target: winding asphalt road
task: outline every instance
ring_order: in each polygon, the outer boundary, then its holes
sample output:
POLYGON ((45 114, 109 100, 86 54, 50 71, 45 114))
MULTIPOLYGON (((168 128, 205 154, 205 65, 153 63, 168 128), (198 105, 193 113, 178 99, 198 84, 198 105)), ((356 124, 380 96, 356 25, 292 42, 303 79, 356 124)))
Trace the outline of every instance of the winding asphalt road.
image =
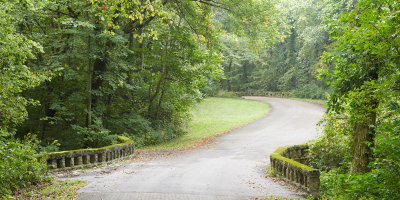
POLYGON ((266 102, 270 105, 271 111, 266 117, 234 130, 228 134, 218 137, 208 145, 193 150, 189 150, 176 156, 159 158, 154 160, 134 162, 121 166, 105 174, 93 173, 82 175, 76 178, 88 181, 88 185, 79 191, 79 200, 105 199, 120 200, 136 199, 185 200, 197 199, 202 200, 222 200, 245 199, 266 196, 299 197, 296 193, 265 177, 265 168, 269 161, 269 155, 279 147, 294 144, 301 144, 316 137, 317 133, 315 125, 321 117, 324 111, 323 106, 316 104, 286 99, 259 97, 247 97, 245 98, 266 102))

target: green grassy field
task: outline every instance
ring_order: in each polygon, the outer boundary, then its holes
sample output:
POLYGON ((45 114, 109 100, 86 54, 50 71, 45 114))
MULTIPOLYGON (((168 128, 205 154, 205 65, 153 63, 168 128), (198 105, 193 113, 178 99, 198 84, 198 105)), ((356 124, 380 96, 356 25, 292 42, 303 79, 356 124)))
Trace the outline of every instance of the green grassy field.
POLYGON ((209 98, 195 106, 192 112, 192 120, 189 125, 189 133, 166 143, 154 146, 145 147, 142 149, 162 149, 185 148, 189 148, 194 146, 209 138, 219 135, 240 126, 261 118, 267 114, 270 109, 266 103, 256 101, 237 98, 209 98))

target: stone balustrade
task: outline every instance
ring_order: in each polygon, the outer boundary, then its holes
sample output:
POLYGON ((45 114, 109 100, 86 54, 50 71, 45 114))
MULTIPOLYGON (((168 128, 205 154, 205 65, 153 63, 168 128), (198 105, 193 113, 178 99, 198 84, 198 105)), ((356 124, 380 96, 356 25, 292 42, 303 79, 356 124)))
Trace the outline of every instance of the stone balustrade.
POLYGON ((265 96, 270 97, 278 97, 285 98, 289 98, 294 96, 294 94, 290 92, 267 92, 266 91, 265 96))
POLYGON ((291 92, 236 92, 235 94, 238 96, 262 96, 273 97, 288 98, 292 97, 295 95, 291 92))
POLYGON ((281 147, 271 154, 270 158, 271 164, 271 168, 275 170, 277 177, 281 178, 300 189, 309 194, 313 195, 314 199, 319 197, 319 188, 320 182, 319 175, 319 170, 310 167, 306 165, 301 163, 305 161, 308 147, 305 145, 296 145, 294 146, 281 147))
POLYGON ((90 166, 108 163, 125 158, 129 157, 134 155, 134 141, 108 146, 100 148, 90 149, 84 149, 68 151, 48 153, 42 154, 41 157, 46 158, 47 164, 51 170, 68 169, 78 168, 86 166, 90 166))

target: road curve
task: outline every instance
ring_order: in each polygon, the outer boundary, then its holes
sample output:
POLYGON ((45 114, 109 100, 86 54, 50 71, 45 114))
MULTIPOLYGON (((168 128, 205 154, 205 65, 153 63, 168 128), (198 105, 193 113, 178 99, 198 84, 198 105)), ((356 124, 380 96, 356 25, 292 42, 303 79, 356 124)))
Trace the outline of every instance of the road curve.
POLYGON ((133 162, 119 167, 106 173, 92 173, 80 176, 75 178, 88 181, 88 185, 79 191, 79 200, 106 199, 120 200, 131 199, 160 199, 186 200, 197 199, 202 200, 215 199, 248 199, 254 197, 270 196, 299 197, 295 193, 265 177, 265 167, 269 162, 269 155, 279 147, 294 144, 301 144, 316 137, 317 133, 315 125, 324 112, 323 106, 311 103, 286 99, 259 97, 245 97, 251 99, 266 102, 270 105, 271 111, 266 117, 234 130, 227 134, 217 138, 208 145, 193 150, 189 150, 176 156, 161 158, 150 161, 133 162))

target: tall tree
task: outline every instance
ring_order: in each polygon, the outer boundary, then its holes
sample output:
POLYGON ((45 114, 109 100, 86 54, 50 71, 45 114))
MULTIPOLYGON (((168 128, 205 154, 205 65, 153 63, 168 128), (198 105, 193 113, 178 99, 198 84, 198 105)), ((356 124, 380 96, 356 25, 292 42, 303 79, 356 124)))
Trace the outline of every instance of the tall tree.
POLYGON ((37 104, 37 102, 29 98, 25 98, 21 93, 25 90, 37 86, 44 78, 42 74, 32 72, 26 64, 30 60, 35 59, 37 53, 42 52, 42 47, 37 43, 31 40, 18 32, 18 25, 24 20, 23 16, 23 12, 29 12, 32 8, 30 2, 21 0, 17 2, 7 0, 2 2, 0 6, 0 29, 2 30, 0 33, 0 86, 0 129, 4 130, 13 129, 27 118, 28 113, 25 106, 37 104))
POLYGON ((360 0, 354 10, 344 15, 338 20, 332 24, 331 29, 332 35, 336 41, 332 51, 324 55, 325 63, 334 68, 326 72, 328 79, 334 90, 330 100, 329 108, 333 111, 340 112, 344 101, 350 104, 351 112, 351 121, 354 127, 353 154, 351 169, 352 174, 369 172, 368 164, 372 158, 372 150, 374 142, 377 113, 380 101, 385 98, 379 92, 384 84, 385 80, 393 80, 393 76, 398 68, 399 64, 399 39, 397 38, 399 21, 398 15, 399 5, 398 1, 382 1, 360 0))
MULTIPOLYGON (((29 107, 29 119, 18 130, 18 135, 22 137, 29 132, 38 134, 44 145, 56 139, 62 144, 61 149, 101 146, 115 142, 116 135, 125 134, 135 138, 138 145, 153 143, 173 138, 184 133, 183 129, 190 106, 201 98, 200 89, 204 87, 204 80, 217 78, 221 75, 220 58, 218 52, 218 28, 213 19, 215 10, 219 9, 243 28, 236 29, 236 33, 257 35, 260 30, 267 30, 262 33, 272 35, 273 27, 265 25, 269 12, 273 10, 270 1, 264 3, 254 0, 254 4, 248 4, 238 0, 215 1, 211 0, 198 1, 194 0, 175 1, 157 0, 153 1, 143 0, 135 1, 111 0, 66 0, 38 1, 40 7, 21 14, 21 21, 15 22, 18 28, 17 32, 30 40, 39 42, 43 47, 43 51, 35 62, 28 62, 26 67, 35 72, 44 70, 54 72, 54 79, 46 81, 33 89, 23 92, 25 96, 39 100, 42 104, 37 107, 29 107)), ((265 42, 264 38, 258 36, 260 44, 265 42)))

